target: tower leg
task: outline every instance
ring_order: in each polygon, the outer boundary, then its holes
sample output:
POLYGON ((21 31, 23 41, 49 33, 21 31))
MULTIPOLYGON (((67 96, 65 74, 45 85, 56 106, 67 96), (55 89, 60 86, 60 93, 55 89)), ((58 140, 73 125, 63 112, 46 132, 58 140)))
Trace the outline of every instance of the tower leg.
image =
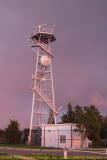
POLYGON ((31 115, 30 128, 28 140, 28 145, 32 144, 31 143, 31 139, 32 129, 33 115, 34 109, 34 104, 35 94, 35 90, 33 93, 32 108, 31 115))

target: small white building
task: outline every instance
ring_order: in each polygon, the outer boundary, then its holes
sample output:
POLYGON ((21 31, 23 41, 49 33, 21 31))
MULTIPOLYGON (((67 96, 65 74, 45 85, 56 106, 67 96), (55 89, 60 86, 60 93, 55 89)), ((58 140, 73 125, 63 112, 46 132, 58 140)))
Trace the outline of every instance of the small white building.
MULTIPOLYGON (((80 148, 81 146, 81 134, 78 132, 73 130, 77 129, 76 128, 76 125, 72 123, 67 123, 65 124, 52 124, 42 125, 42 129, 41 142, 42 147, 47 147, 64 148, 64 147, 71 148, 80 148)), ((87 137, 84 141, 84 143, 83 147, 86 148, 88 147, 88 139, 87 137)))

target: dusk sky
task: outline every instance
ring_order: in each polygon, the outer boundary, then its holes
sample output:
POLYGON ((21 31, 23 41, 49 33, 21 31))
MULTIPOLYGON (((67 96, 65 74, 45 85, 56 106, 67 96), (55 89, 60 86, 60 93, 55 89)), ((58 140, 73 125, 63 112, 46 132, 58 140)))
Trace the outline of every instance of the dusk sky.
POLYGON ((21 128, 29 127, 31 114, 32 92, 30 89, 31 85, 31 75, 34 73, 36 64, 36 54, 29 46, 28 39, 33 31, 34 27, 42 24, 46 24, 50 27, 55 23, 55 28, 56 40, 53 45, 54 52, 53 67, 54 84, 55 94, 56 107, 65 106, 61 112, 61 116, 67 109, 67 105, 70 101, 74 107, 77 103, 81 106, 95 104, 103 115, 107 115, 107 0, 0 0, 0 128, 5 128, 9 122, 9 118, 10 119, 18 120, 21 128))

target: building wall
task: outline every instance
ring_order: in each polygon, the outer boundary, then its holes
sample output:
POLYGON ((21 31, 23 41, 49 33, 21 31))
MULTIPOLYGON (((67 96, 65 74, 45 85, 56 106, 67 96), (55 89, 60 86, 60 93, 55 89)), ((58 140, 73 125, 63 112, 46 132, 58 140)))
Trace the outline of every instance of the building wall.
MULTIPOLYGON (((42 126, 42 147, 49 147, 62 148, 66 147, 71 148, 80 148, 81 144, 81 135, 77 132, 76 132, 73 130, 77 127, 75 127, 75 124, 53 124, 49 125, 46 125, 42 126)), ((84 146, 85 148, 87 144, 87 143, 85 141, 84 146)))
POLYGON ((42 146, 49 147, 64 148, 62 147, 68 146, 66 147, 71 147, 71 142, 70 144, 71 136, 71 127, 69 126, 46 126, 42 127, 42 146), (61 143, 60 140, 60 136, 62 135, 66 135, 66 141, 65 143, 61 143), (45 140, 44 138, 45 136, 45 140))

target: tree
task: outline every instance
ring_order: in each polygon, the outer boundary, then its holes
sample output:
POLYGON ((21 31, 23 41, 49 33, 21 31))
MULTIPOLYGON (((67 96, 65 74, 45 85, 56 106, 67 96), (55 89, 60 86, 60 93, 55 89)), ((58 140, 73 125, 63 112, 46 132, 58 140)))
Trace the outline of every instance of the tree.
POLYGON ((75 131, 78 131, 81 135, 81 148, 83 148, 85 137, 86 139, 86 134, 85 121, 84 113, 82 107, 81 108, 78 104, 75 108, 75 121, 77 129, 76 127, 75 131))
POLYGON ((85 127, 84 122, 85 124, 84 113, 82 107, 78 106, 80 105, 75 106, 74 110, 73 112, 72 106, 69 102, 68 106, 68 110, 66 114, 65 114, 61 117, 62 123, 76 123, 76 127, 78 127, 73 131, 78 131, 81 135, 81 140, 82 138, 81 145, 81 149, 83 147, 84 141, 86 137, 85 127))
POLYGON ((48 124, 55 124, 54 115, 54 113, 51 108, 50 111, 48 120, 48 124))
POLYGON ((10 122, 8 126, 7 127, 6 129, 5 127, 6 137, 7 141, 10 143, 15 143, 13 144, 19 143, 21 136, 21 132, 19 130, 19 125, 18 121, 12 120, 10 118, 10 122))
POLYGON ((81 133, 82 140, 81 143, 81 147, 83 147, 84 141, 87 136, 91 141, 92 139, 92 143, 93 147, 97 147, 99 146, 101 141, 100 134, 102 123, 102 116, 98 110, 94 105, 89 106, 81 107, 78 105, 74 107, 74 112, 71 105, 69 102, 68 109, 68 110, 66 114, 65 114, 61 117, 62 123, 76 123, 76 127, 78 127, 74 130, 77 131, 80 133, 81 133))
POLYGON ((84 119, 85 117, 84 125, 86 129, 86 134, 91 141, 92 139, 92 146, 95 147, 99 147, 101 142, 100 134, 102 122, 102 115, 101 117, 100 113, 97 108, 93 105, 92 105, 88 107, 86 105, 84 108, 84 119))
POLYGON ((103 122, 101 130, 101 138, 103 139, 107 139, 107 116, 103 117, 103 122))
POLYGON ((101 139, 103 140, 104 146, 107 146, 107 116, 103 117, 103 122, 100 135, 101 135, 101 139))
POLYGON ((23 143, 26 143, 28 140, 29 132, 29 128, 25 128, 23 131, 23 143))
POLYGON ((0 130, 0 143, 4 143, 5 141, 5 131, 1 129, 0 130))
POLYGON ((72 108, 72 106, 69 102, 68 106, 68 110, 66 114, 63 114, 62 118, 61 116, 62 123, 75 123, 75 113, 72 108))

